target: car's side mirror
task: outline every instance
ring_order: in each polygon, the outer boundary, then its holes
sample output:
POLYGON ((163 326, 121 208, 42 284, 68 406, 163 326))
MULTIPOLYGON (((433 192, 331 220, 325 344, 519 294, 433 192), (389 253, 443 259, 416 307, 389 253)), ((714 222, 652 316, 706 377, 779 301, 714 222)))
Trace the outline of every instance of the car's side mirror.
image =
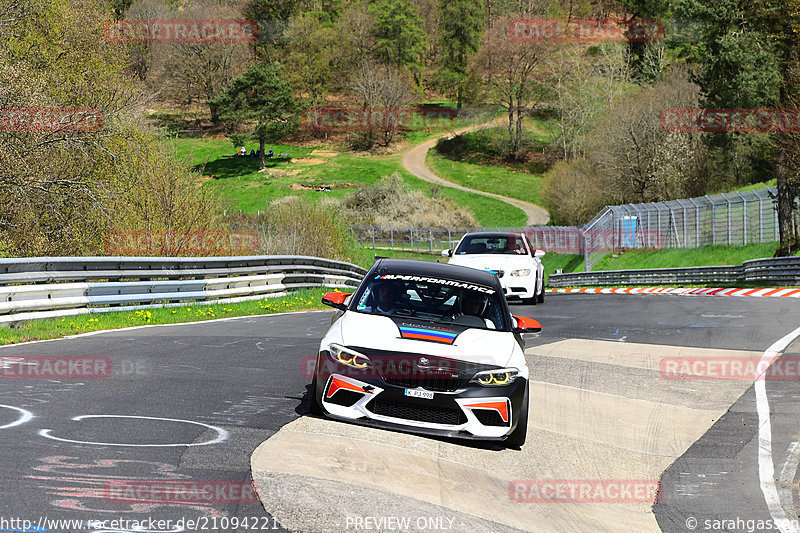
POLYGON ((544 257, 545 255, 545 251, 537 249, 534 253, 534 257, 539 258, 544 257))
POLYGON ((515 324, 512 329, 514 333, 537 333, 541 331, 541 324, 537 321, 530 318, 512 315, 513 320, 514 318, 515 324))
POLYGON ((446 249, 441 252, 441 255, 444 257, 452 257, 452 250, 450 249, 446 249))
POLYGON ((335 292, 331 292, 324 295, 322 299, 322 303, 329 306, 343 311, 347 309, 347 304, 346 306, 345 301, 352 293, 335 292))

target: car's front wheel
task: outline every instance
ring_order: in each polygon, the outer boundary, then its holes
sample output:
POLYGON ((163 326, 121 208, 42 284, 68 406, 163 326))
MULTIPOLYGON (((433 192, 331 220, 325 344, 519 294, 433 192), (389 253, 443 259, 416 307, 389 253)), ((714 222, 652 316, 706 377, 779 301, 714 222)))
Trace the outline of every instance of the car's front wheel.
POLYGON ((538 303, 543 303, 544 301, 545 295, 544 282, 542 278, 541 284, 539 288, 538 293, 536 297, 536 299, 538 303))
POLYGON ((536 305, 538 300, 537 288, 538 284, 538 280, 535 280, 533 284, 533 296, 530 298, 522 298, 521 301, 523 304, 532 305, 536 305))
POLYGON ((528 418, 529 388, 529 384, 526 384, 522 404, 517 415, 519 420, 516 429, 509 435, 505 441, 508 447, 513 448, 521 448, 525 443, 527 434, 528 418))

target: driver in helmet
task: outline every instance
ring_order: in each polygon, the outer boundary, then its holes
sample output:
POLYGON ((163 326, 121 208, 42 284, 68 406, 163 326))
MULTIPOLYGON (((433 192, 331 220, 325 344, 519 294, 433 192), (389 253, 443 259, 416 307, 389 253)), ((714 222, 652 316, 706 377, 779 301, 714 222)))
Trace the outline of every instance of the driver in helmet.
POLYGON ((492 329, 496 329, 494 323, 489 319, 485 317, 485 315, 488 305, 488 297, 480 292, 474 291, 465 291, 461 299, 461 314, 475 316, 482 319, 486 324, 487 328, 492 329))
POLYGON ((394 314, 396 310, 396 305, 399 292, 397 285, 387 281, 378 283, 373 289, 374 299, 374 305, 365 310, 369 312, 376 312, 380 314, 389 315, 394 314))

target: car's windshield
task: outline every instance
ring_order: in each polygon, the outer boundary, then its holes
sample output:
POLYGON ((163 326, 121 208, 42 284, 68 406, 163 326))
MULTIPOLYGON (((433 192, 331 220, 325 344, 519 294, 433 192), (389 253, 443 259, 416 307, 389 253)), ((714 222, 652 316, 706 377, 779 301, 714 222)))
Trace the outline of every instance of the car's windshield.
POLYGON ((490 236, 484 235, 466 236, 459 245, 455 253, 458 255, 471 254, 515 254, 517 255, 528 254, 522 236, 510 234, 512 235, 502 235, 490 236))
POLYGON ((367 283, 357 302, 355 310, 360 312, 390 316, 409 317, 430 322, 458 324, 476 328, 506 330, 506 322, 501 297, 495 289, 462 281, 406 275, 390 275, 377 275, 367 283))

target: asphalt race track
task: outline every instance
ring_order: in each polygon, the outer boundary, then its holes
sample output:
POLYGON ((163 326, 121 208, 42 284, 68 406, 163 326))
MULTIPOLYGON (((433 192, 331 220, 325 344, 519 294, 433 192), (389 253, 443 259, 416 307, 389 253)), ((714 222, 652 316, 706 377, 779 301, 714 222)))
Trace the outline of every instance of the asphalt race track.
MULTIPOLYGON (((542 306, 513 306, 513 312, 541 320, 543 332, 526 340, 532 383, 528 443, 520 450, 378 430, 307 416, 306 392, 310 379, 306 357, 314 355, 332 312, 316 312, 222 320, 184 325, 143 327, 1 348, 3 374, 0 383, 0 531, 22 530, 21 519, 47 531, 349 531, 710 531, 748 531, 748 522, 797 518, 797 472, 800 461, 800 395, 796 382, 800 373, 756 384, 745 379, 670 379, 663 371, 664 359, 762 360, 766 350, 800 326, 800 302, 792 299, 573 294, 549 296, 542 306), (658 503, 589 501, 582 503, 514 501, 509 490, 517 480, 662 481, 658 503), (110 373, 102 379, 58 379, 13 375, 15 356, 82 356, 110 362, 110 373), (201 497, 181 500, 158 495, 143 499, 119 499, 118 486, 208 483, 242 489, 254 477, 260 498, 201 497), (52 524, 59 519, 84 520, 82 525, 52 524)), ((786 346, 784 358, 800 357, 800 341, 786 346)), ((797 531, 797 524, 781 523, 782 531, 797 531)))

